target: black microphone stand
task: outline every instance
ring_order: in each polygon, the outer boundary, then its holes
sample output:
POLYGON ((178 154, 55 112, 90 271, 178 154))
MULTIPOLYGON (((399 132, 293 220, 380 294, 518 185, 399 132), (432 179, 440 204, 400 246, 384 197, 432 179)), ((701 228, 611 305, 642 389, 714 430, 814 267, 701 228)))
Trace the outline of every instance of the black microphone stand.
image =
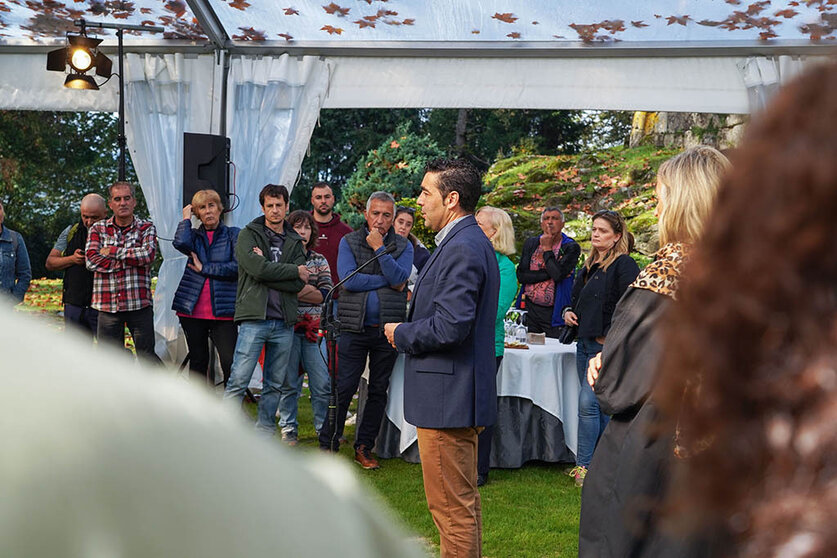
POLYGON ((321 308, 321 315, 320 336, 324 338, 326 342, 328 362, 328 368, 330 379, 330 393, 328 407, 328 422, 331 434, 329 442, 329 450, 336 452, 339 448, 336 427, 337 403, 338 392, 337 387, 337 348, 336 343, 340 330, 340 322, 333 314, 333 296, 339 287, 373 262, 388 254, 394 253, 397 248, 395 243, 390 243, 383 252, 374 256, 359 266, 347 276, 332 287, 326 295, 321 308))

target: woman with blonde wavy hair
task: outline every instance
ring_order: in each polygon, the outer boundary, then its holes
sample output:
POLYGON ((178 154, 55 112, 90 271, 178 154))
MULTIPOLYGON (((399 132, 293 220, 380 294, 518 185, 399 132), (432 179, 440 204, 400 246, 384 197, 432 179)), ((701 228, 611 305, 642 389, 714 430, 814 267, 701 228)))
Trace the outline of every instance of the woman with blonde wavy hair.
MULTIPOLYGON (((518 288, 515 267, 508 257, 516 252, 514 230, 510 216, 504 210, 490 206, 484 206, 474 214, 478 224, 489 239, 494 247, 500 273, 500 284, 498 306, 498 312, 495 325, 495 350, 496 362, 498 371, 504 354, 504 318, 515 298, 518 288)), ((488 426, 478 435, 478 486, 484 485, 487 481, 490 467, 489 463, 493 426, 488 426)))
POLYGON ((687 150, 664 163, 659 168, 657 186, 660 248, 654 261, 642 271, 628 288, 616 308, 603 352, 591 359, 586 380, 593 387, 600 409, 611 417, 590 465, 583 492, 579 538, 579 557, 624 556, 649 556, 682 557, 715 555, 710 539, 671 536, 660 528, 661 510, 673 462, 674 432, 655 429, 659 412, 652 392, 657 382, 661 350, 659 322, 677 293, 678 282, 691 245, 699 241, 708 217, 712 210, 720 181, 730 166, 725 156, 711 147, 699 146, 687 150))
POLYGON ((578 270, 573 286, 571 305, 563 309, 563 319, 567 325, 577 326, 577 368, 580 384, 578 399, 578 431, 576 465, 569 473, 574 479, 577 486, 582 486, 597 443, 607 424, 608 417, 601 412, 592 389, 585 380, 588 361, 601 350, 610 327, 613 313, 620 298, 639 272, 638 266, 629 254, 629 235, 624 218, 615 211, 601 210, 592 217, 591 250, 583 266, 578 270))

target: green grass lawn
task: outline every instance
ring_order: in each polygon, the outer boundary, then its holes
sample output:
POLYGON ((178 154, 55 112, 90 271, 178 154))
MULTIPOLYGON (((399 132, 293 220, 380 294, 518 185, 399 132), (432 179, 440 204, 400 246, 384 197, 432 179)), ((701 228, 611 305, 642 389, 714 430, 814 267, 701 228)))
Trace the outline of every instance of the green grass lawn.
MULTIPOLYGON (((564 466, 559 464, 531 463, 520 469, 491 471, 489 483, 481 489, 483 520, 483 554, 486 558, 573 557, 577 555, 577 540, 581 492, 563 472, 564 466)), ((438 555, 438 535, 426 506, 423 489, 420 465, 407 463, 399 459, 381 460, 381 469, 374 471, 365 471, 353 463, 353 451, 350 443, 341 449, 340 454, 386 505, 392 509, 406 528, 424 541, 432 554, 438 555)), ((59 316, 61 288, 61 280, 36 280, 19 311, 39 313, 55 328, 64 328, 59 316)), ((306 387, 298 409, 300 426, 298 451, 319 451, 312 423, 312 412, 306 387)), ((350 441, 354 439, 355 427, 347 424, 345 435, 350 441)), ((247 409, 255 417, 255 405, 249 404, 247 409)), ((273 443, 282 443, 277 435, 273 443)))

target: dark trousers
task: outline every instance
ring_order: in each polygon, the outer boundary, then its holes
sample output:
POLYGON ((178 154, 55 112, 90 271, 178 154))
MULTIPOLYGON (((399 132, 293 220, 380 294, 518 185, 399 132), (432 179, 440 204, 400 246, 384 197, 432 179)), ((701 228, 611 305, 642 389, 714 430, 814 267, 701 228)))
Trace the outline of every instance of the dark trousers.
POLYGON ((124 332, 126 325, 129 330, 133 339, 137 355, 143 358, 150 363, 162 364, 154 349, 155 341, 153 322, 153 310, 152 305, 138 310, 112 313, 100 311, 98 317, 97 337, 100 343, 107 343, 124 350, 124 332))
POLYGON ((552 323, 553 307, 540 305, 527 301, 525 309, 527 311, 526 318, 526 323, 528 332, 537 333, 545 333, 546 337, 554 338, 558 338, 558 327, 552 327, 552 323))
POLYGON ((355 448, 363 445, 372 450, 380 428, 387 401, 387 392, 392 369, 398 354, 387 341, 379 327, 365 327, 363 333, 346 332, 340 335, 337 350, 338 357, 337 384, 336 436, 327 420, 319 435, 320 447, 337 451, 339 444, 338 440, 343 433, 347 411, 353 396, 357 390, 368 356, 370 369, 367 400, 362 414, 359 418, 355 448))
POLYGON ((237 339, 237 327, 233 320, 224 320, 202 319, 180 316, 179 320, 185 335, 189 352, 189 365, 190 371, 208 383, 214 385, 214 370, 209 369, 210 356, 209 339, 213 342, 218 352, 220 363, 223 373, 225 387, 231 373, 231 367, 237 339))
POLYGON ((64 312, 65 330, 72 328, 76 331, 86 333, 91 339, 97 334, 98 324, 98 311, 88 306, 86 307, 77 306, 69 303, 64 303, 64 312))
MULTIPOLYGON (((485 427, 483 431, 478 436, 478 461, 477 470, 478 474, 484 476, 488 474, 490 467, 490 456, 494 425, 490 425, 485 427)), ((496 357, 496 366, 495 377, 499 370, 503 357, 502 355, 496 357)))

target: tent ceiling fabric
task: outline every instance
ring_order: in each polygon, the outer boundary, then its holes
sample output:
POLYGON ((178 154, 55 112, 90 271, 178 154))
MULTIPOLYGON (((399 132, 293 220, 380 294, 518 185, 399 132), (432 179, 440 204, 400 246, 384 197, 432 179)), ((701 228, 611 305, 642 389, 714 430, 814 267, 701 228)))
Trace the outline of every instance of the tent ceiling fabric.
MULTIPOLYGON (((749 44, 770 39, 775 42, 833 41, 837 35, 837 4, 836 0, 764 1, 732 0, 645 0, 641 2, 620 0, 533 2, 529 0, 459 0, 443 2, 417 2, 413 0, 341 0, 334 2, 307 0, 87 0, 0 0, 0 45, 49 44, 75 28, 73 20, 78 19, 164 26, 163 40, 188 40, 206 44, 210 39, 199 21, 210 17, 221 26, 229 48, 255 48, 276 42, 289 46, 322 43, 332 46, 428 42, 437 43, 460 42, 476 45, 487 42, 506 43, 511 51, 531 42, 544 43, 555 47, 621 43, 690 43, 749 44)), ((128 47, 161 40, 156 34, 136 33, 126 37, 128 47)), ((114 32, 96 30, 95 35, 112 39, 114 32)), ((219 30, 209 29, 210 36, 219 30)))

